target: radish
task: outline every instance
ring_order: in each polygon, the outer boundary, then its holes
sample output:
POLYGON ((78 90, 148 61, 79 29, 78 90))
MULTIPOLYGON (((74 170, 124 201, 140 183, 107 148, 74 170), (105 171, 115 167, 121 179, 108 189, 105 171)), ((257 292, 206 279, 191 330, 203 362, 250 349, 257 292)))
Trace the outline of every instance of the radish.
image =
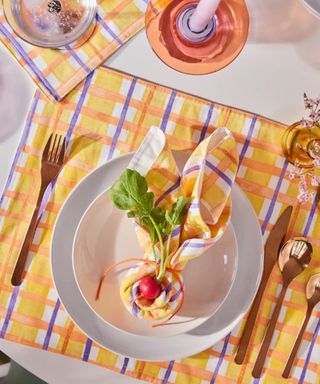
POLYGON ((146 276, 141 279, 139 284, 139 288, 140 292, 145 299, 152 300, 156 299, 160 294, 162 289, 161 285, 155 278, 150 276, 146 276))

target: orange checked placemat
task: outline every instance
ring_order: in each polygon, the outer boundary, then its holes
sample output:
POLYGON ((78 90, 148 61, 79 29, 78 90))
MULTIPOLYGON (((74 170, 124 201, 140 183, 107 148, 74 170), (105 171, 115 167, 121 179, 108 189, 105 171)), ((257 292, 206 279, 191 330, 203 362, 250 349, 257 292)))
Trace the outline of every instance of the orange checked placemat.
POLYGON ((0 39, 22 66, 30 75, 44 93, 53 100, 59 101, 96 68, 112 55, 115 51, 124 45, 126 41, 144 27, 144 16, 148 0, 97 0, 98 6, 96 18, 96 26, 93 34, 86 43, 77 48, 67 46, 63 49, 53 49, 36 47, 24 41, 17 36, 5 19, 2 8, 2 2, 0 2, 0 39))
POLYGON ((305 285, 310 275, 320 271, 319 236, 320 223, 316 203, 300 205, 297 201, 298 187, 288 176, 289 165, 282 155, 281 139, 285 126, 260 116, 214 103, 108 69, 99 69, 91 74, 59 103, 51 103, 39 92, 35 93, 22 138, 1 200, 0 211, 0 312, 0 336, 4 339, 69 356, 108 368, 123 374, 160 384, 181 384, 288 383, 311 384, 320 383, 319 347, 320 311, 315 310, 304 338, 292 379, 281 379, 281 373, 303 319, 306 308, 305 285), (228 127, 234 134, 239 155, 239 166, 237 182, 250 200, 258 217, 265 240, 284 207, 290 204, 295 205, 289 230, 291 235, 304 235, 313 242, 314 254, 310 267, 290 285, 275 332, 275 339, 264 376, 259 380, 252 380, 251 372, 263 333, 277 296, 281 280, 279 271, 275 267, 267 288, 254 333, 254 344, 247 365, 239 366, 233 363, 235 351, 244 322, 212 348, 197 355, 182 360, 157 363, 144 362, 116 355, 100 347, 79 330, 71 320, 62 306, 53 285, 50 267, 50 245, 54 224, 62 205, 74 187, 91 171, 106 161, 136 149, 151 126, 157 126, 166 133, 169 145, 174 149, 192 149, 217 127, 228 127), (56 130, 67 137, 67 154, 65 167, 46 199, 46 205, 40 216, 37 230, 31 249, 33 259, 23 284, 13 289, 10 283, 14 265, 36 201, 36 191, 39 187, 41 152, 50 134, 56 130))

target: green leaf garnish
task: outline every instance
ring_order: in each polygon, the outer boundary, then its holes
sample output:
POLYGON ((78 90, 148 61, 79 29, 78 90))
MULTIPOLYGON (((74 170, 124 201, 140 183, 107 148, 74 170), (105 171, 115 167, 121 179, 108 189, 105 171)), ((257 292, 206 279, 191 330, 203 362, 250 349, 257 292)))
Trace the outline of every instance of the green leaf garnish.
POLYGON ((160 268, 157 278, 160 282, 164 275, 170 248, 170 242, 173 230, 177 225, 181 224, 182 218, 185 214, 186 206, 190 199, 181 196, 172 207, 171 210, 165 210, 159 207, 154 207, 154 194, 148 191, 148 184, 146 178, 141 175, 136 170, 126 169, 121 175, 119 179, 114 183, 109 192, 110 198, 116 207, 127 212, 128 218, 137 218, 142 226, 148 231, 153 245, 153 251, 156 261, 157 258, 154 246, 159 242, 160 254, 160 268), (168 236, 166 249, 164 249, 163 236, 168 236))

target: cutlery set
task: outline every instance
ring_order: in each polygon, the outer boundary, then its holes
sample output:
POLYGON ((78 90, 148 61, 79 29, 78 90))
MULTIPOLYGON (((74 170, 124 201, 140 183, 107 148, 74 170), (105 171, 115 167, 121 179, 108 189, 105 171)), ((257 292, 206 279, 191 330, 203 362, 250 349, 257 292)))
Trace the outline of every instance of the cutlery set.
MULTIPOLYGON (((259 288, 251 309, 242 335, 239 344, 235 359, 236 364, 243 364, 249 345, 250 340, 262 298, 272 270, 277 261, 282 277, 282 288, 268 326, 254 366, 252 372, 253 378, 260 378, 270 346, 285 295, 288 287, 293 280, 307 268, 311 260, 313 249, 311 243, 304 238, 300 237, 293 238, 284 242, 293 207, 289 206, 285 210, 276 223, 270 233, 265 246, 265 254, 263 274, 259 288)), ((320 300, 320 274, 316 274, 311 277, 306 288, 306 295, 308 304, 306 316, 283 372, 282 377, 288 378, 302 339, 313 309, 320 300)))

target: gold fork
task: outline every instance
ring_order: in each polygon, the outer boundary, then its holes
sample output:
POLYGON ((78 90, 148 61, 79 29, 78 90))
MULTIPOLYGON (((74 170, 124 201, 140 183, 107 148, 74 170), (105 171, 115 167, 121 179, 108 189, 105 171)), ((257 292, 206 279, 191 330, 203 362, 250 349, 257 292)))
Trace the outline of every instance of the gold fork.
POLYGON ((52 134, 47 142, 42 155, 41 164, 41 184, 37 202, 23 243, 18 257, 12 277, 11 282, 13 286, 17 286, 22 283, 25 273, 25 268, 29 249, 34 237, 39 211, 44 194, 48 186, 58 175, 62 168, 65 154, 65 149, 66 145, 65 140, 61 135, 56 134, 52 134))

